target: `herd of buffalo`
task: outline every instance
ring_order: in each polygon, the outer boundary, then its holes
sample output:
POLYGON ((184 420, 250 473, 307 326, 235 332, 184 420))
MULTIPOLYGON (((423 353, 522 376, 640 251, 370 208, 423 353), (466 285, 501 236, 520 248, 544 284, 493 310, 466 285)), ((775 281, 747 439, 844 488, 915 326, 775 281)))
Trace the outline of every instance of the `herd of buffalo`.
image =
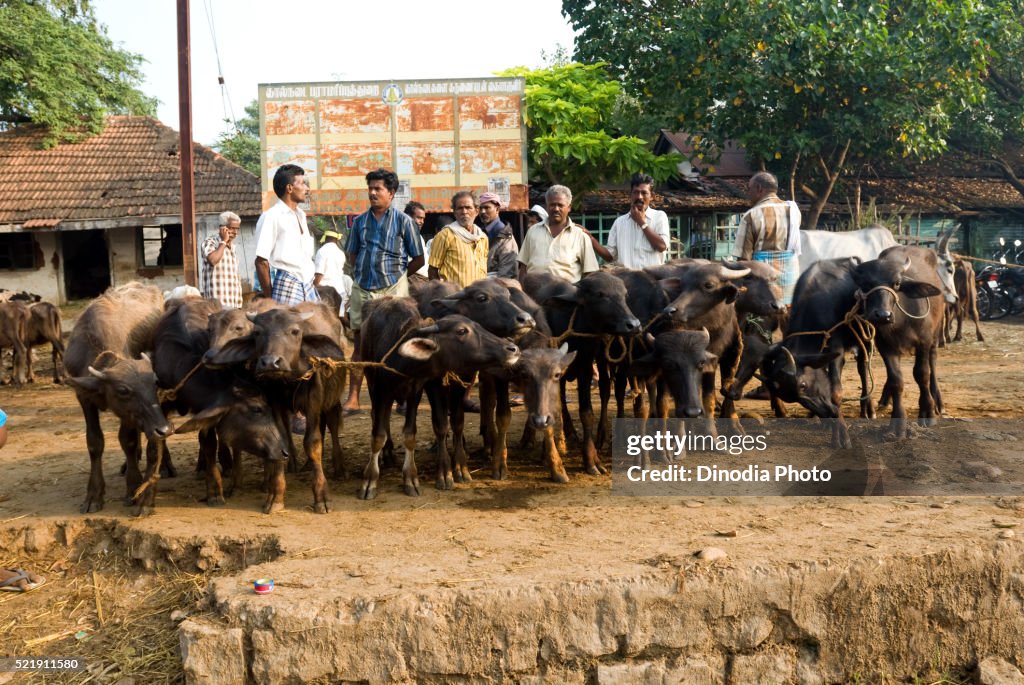
POLYGON ((899 438, 908 432, 900 357, 913 352, 913 373, 919 392, 918 423, 931 426, 943 409, 936 369, 937 348, 946 336, 945 321, 972 293, 957 289, 974 278, 959 276, 944 233, 934 249, 872 243, 873 229, 849 233, 801 257, 802 271, 791 308, 781 304, 777 271, 763 263, 681 259, 643 270, 605 268, 573 284, 546 274, 531 274, 523 281, 487 278, 461 289, 444 281, 415 282, 409 298, 384 298, 368 304, 361 333, 361 362, 354 362, 336 307, 310 301, 288 309, 258 298, 241 310, 223 310, 218 302, 194 296, 167 300, 157 288, 132 282, 101 295, 78 317, 65 350, 57 309, 48 303, 0 302, 0 345, 14 348, 13 382, 19 384, 31 378, 31 345, 52 344, 55 383, 65 375, 84 413, 91 470, 82 512, 95 512, 104 506, 102 411, 112 412, 120 421, 118 438, 125 455, 127 498, 140 514, 153 511, 159 475, 175 472, 165 439, 174 432, 199 431, 199 468, 205 473, 208 505, 221 505, 242 480, 241 452, 263 458, 266 514, 284 507, 285 473, 299 464, 290 428, 295 411, 305 416, 303 447, 312 473, 313 511, 328 512, 328 490, 323 461, 325 438, 330 431, 333 477, 346 478, 342 450, 342 406, 350 374, 364 373, 371 401, 372 443, 357 495, 365 500, 377 495, 381 468, 396 461, 389 420, 396 403, 404 407, 402 477, 405 494, 421 494, 417 468, 417 410, 425 392, 430 405, 438 490, 470 480, 463 400, 476 384, 481 404, 480 432, 494 479, 508 478, 507 442, 511 416, 510 391, 522 392, 526 421, 520 446, 537 444, 553 481, 566 482, 566 438, 581 446, 583 470, 593 475, 607 472, 599 451, 610 438, 609 404, 613 387, 619 416, 623 416, 627 385, 632 387, 634 415, 700 419, 713 432, 715 417, 739 422, 735 405, 752 377, 762 380, 777 416, 786 416, 785 403, 797 403, 817 417, 833 419, 833 447, 851 446, 842 417, 842 366, 851 352, 861 378, 860 417, 875 417, 868 361, 877 352, 887 372, 878 405, 892 405, 889 429, 899 438), (566 384, 578 383, 579 434, 567 410, 566 384), (589 388, 596 368, 601 408, 595 413, 589 388), (140 469, 143 433, 146 438, 146 471, 140 469), (189 418, 175 429, 168 417, 175 414, 189 418))

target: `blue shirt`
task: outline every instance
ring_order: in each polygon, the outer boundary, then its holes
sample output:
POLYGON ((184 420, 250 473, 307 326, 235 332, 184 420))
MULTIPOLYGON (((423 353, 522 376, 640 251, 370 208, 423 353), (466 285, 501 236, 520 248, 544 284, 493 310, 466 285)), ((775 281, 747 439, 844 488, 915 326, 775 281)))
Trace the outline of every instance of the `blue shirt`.
POLYGON ((364 290, 376 290, 394 285, 406 271, 410 259, 424 255, 418 232, 411 217, 390 207, 378 223, 371 209, 355 218, 346 243, 345 251, 355 255, 353 270, 355 283, 364 290))
POLYGON ((8 418, 6 413, 1 409, 0 410, 0 427, 2 427, 6 425, 7 419, 8 418))

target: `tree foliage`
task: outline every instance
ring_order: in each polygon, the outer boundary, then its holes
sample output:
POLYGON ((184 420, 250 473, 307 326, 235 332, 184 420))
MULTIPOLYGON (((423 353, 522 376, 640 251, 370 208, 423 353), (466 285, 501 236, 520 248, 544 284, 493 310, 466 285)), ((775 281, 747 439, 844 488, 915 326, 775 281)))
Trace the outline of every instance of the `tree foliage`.
POLYGON ((245 116, 238 120, 232 130, 222 133, 213 147, 226 158, 238 164, 258 177, 261 173, 260 154, 259 121, 259 106, 258 101, 254 100, 245 107, 245 116))
POLYGON ((0 5, 0 126, 8 127, 28 122, 47 125, 49 133, 44 144, 50 146, 62 141, 75 140, 101 131, 107 114, 156 114, 156 100, 145 96, 138 88, 142 78, 139 68, 143 60, 140 56, 115 47, 106 34, 105 27, 97 23, 87 0, 1 0, 0 5))
POLYGON ((577 58, 584 61, 607 60, 628 91, 643 103, 643 110, 668 126, 689 131, 700 153, 711 154, 729 140, 742 144, 756 165, 773 169, 814 200, 806 225, 813 227, 839 176, 858 169, 866 160, 933 156, 945 150, 953 121, 961 111, 984 101, 982 78, 991 57, 994 32, 1011 18, 1003 1, 912 0, 839 3, 814 0, 695 0, 687 2, 660 0, 563 0, 563 10, 577 30, 577 58))
POLYGON ((1015 0, 1005 4, 1006 10, 997 14, 998 22, 992 28, 993 53, 989 60, 983 80, 985 98, 965 108, 956 119, 951 139, 953 147, 995 167, 1020 193, 1024 195, 1024 169, 1016 168, 1008 152, 1016 150, 1018 154, 1024 146, 1024 25, 1019 18, 1024 15, 1024 0, 1015 0))
POLYGON ((659 181, 672 177, 681 159, 678 155, 654 156, 643 138, 619 135, 611 123, 621 90, 619 84, 608 76, 603 64, 588 65, 569 63, 532 70, 520 67, 505 71, 500 75, 524 77, 525 81, 526 112, 529 140, 529 163, 536 179, 552 184, 566 184, 577 196, 596 187, 603 181, 621 181, 638 172, 648 173, 659 181))

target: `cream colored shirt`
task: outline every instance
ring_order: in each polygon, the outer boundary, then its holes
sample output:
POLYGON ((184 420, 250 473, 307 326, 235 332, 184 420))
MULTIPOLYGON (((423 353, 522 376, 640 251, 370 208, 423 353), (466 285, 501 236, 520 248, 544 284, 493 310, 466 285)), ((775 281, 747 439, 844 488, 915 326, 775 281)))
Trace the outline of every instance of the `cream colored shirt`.
POLYGON ((599 267, 590 237, 578 226, 571 222, 556 236, 552 236, 546 220, 533 226, 528 230, 519 253, 518 261, 527 267, 528 272, 547 272, 573 283, 580 281, 585 274, 597 271, 599 267))
MULTIPOLYGON (((642 229, 628 213, 618 217, 611 227, 606 246, 618 263, 630 269, 639 269, 665 263, 668 250, 658 252, 651 246, 642 229)), ((645 219, 653 231, 664 240, 667 248, 670 243, 670 232, 667 214, 659 210, 648 208, 645 214, 645 219)))

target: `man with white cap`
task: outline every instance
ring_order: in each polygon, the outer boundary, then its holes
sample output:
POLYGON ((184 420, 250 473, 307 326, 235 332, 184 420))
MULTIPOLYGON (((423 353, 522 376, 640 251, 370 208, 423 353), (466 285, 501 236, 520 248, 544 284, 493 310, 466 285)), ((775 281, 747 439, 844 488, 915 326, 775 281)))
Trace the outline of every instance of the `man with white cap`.
POLYGON ((499 212, 501 205, 501 201, 498 195, 492 192, 484 192, 479 199, 479 212, 480 224, 489 241, 489 248, 487 262, 487 272, 489 276, 516 278, 518 271, 518 247, 510 227, 506 226, 500 219, 499 212))
POLYGON ((547 220, 548 216, 546 209, 539 204, 536 204, 532 206, 527 214, 527 229, 531 227, 535 224, 540 223, 547 220))
POLYGON ((314 286, 331 286, 340 294, 341 302, 339 316, 343 316, 347 307, 351 292, 352 278, 344 273, 346 258, 339 244, 341 234, 333 230, 325 230, 321 239, 322 245, 316 254, 314 260, 315 269, 314 286))

